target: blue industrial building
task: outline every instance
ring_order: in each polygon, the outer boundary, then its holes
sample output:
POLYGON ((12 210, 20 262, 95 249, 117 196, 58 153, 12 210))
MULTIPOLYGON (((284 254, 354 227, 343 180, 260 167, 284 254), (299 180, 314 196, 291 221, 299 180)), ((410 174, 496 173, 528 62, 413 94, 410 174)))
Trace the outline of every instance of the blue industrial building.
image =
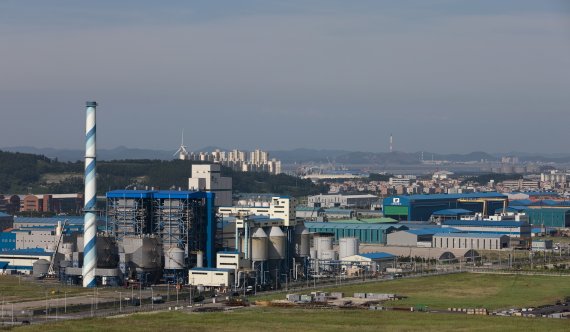
POLYGON ((453 194, 417 195, 405 195, 389 197, 383 200, 383 210, 386 217, 392 218, 397 220, 418 221, 427 221, 437 211, 449 209, 461 209, 486 215, 500 208, 506 209, 507 205, 507 196, 496 192, 486 192, 484 193, 453 194))
POLYGON ((186 252, 187 267, 191 265, 189 253, 203 250, 205 260, 204 264, 208 267, 215 267, 215 250, 216 222, 214 206, 215 194, 211 192, 191 191, 118 190, 107 192, 107 221, 110 233, 116 236, 119 241, 128 236, 157 235, 161 240, 162 245, 168 248, 178 247, 186 252))

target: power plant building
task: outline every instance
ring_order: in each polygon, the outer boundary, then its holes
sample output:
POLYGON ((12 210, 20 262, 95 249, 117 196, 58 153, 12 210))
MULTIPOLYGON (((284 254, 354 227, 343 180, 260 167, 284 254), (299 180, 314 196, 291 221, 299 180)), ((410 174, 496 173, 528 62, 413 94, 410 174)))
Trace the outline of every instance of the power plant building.
POLYGON ((362 243, 369 243, 386 244, 388 234, 395 231, 408 229, 408 227, 395 224, 368 224, 332 222, 305 222, 305 227, 312 233, 326 233, 333 234, 336 241, 338 241, 342 238, 351 237, 357 238, 362 243))

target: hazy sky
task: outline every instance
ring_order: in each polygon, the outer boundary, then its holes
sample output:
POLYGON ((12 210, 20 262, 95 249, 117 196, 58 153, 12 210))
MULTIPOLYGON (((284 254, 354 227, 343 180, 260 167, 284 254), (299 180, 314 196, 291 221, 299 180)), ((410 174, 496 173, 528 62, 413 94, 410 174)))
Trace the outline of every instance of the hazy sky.
POLYGON ((510 0, 308 1, 235 1, 36 1, 0 0, 0 146, 27 146, 82 149, 85 100, 98 101, 98 146, 105 149, 120 146, 177 150, 183 128, 189 150, 211 145, 247 149, 333 148, 366 151, 387 151, 389 133, 394 133, 395 150, 447 152, 488 151, 570 152, 570 6, 566 0, 510 0))

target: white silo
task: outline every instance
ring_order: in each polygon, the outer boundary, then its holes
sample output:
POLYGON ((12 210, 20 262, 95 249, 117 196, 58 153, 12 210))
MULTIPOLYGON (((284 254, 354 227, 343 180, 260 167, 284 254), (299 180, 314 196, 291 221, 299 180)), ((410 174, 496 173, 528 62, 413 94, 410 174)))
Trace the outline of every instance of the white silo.
POLYGON ((328 250, 332 250, 334 237, 329 235, 319 235, 314 237, 314 238, 315 245, 314 246, 317 250, 317 255, 320 259, 323 252, 328 250))
POLYGON ((251 238, 252 248, 251 261, 266 261, 268 258, 268 239, 266 234, 262 228, 257 228, 253 234, 251 238))
POLYGON ((280 227, 276 226, 271 227, 269 234, 269 250, 268 255, 270 260, 276 260, 285 259, 286 255, 286 236, 283 232, 280 227))
POLYGON ((165 269, 174 270, 179 270, 184 268, 184 250, 181 249, 177 247, 172 247, 168 249, 167 250, 164 256, 165 269))
POLYGON ((295 227, 295 255, 298 257, 308 257, 310 254, 310 232, 302 225, 300 224, 295 227))
POLYGON ((354 237, 350 237, 352 238, 341 238, 339 241, 339 259, 343 259, 343 258, 359 254, 359 239, 354 237))

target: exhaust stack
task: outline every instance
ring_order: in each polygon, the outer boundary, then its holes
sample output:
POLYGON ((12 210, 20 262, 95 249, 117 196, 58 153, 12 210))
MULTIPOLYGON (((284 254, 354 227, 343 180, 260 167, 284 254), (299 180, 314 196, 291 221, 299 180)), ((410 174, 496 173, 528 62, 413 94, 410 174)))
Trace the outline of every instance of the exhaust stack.
POLYGON ((95 272, 97 260, 96 249, 97 221, 96 223, 96 126, 96 111, 97 103, 89 100, 86 104, 86 126, 85 130, 86 136, 85 167, 85 174, 84 183, 85 187, 84 200, 84 255, 82 272, 83 282, 83 287, 91 288, 96 286, 95 272))

